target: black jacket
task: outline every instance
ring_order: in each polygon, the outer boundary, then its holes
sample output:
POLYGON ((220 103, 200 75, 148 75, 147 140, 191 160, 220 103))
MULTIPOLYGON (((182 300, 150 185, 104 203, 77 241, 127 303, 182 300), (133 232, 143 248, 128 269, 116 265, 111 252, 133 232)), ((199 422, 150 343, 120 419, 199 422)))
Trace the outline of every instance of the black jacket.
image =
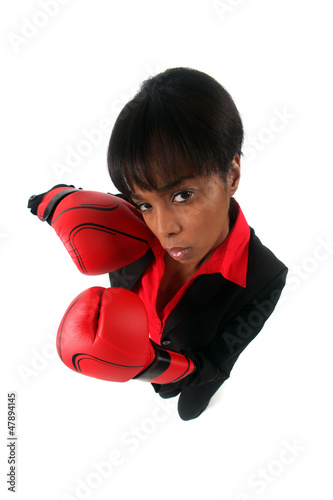
MULTIPOLYGON (((165 348, 185 354, 193 360, 197 367, 195 372, 175 384, 167 384, 171 388, 192 386, 220 380, 224 381, 229 377, 232 368, 241 353, 260 331, 275 307, 285 283, 288 269, 271 251, 262 244, 251 227, 250 233, 246 289, 224 278, 220 273, 198 276, 190 288, 169 316, 162 333, 161 344, 165 348)), ((132 290, 154 257, 153 253, 150 249, 142 258, 127 266, 109 274, 111 285, 132 290)))

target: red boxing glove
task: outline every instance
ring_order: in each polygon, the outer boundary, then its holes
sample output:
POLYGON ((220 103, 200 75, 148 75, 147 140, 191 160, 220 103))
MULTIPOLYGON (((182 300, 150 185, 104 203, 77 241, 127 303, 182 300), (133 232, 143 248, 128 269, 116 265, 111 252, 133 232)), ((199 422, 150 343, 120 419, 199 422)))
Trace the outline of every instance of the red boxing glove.
POLYGON ((176 382, 195 371, 194 363, 185 356, 179 353, 165 350, 150 341, 148 331, 148 320, 145 306, 139 297, 133 292, 120 288, 112 288, 92 287, 83 292, 74 299, 68 308, 59 327, 57 337, 57 348, 60 358, 69 368, 85 375, 104 380, 119 382, 125 382, 134 378, 141 380, 163 384, 176 382))
POLYGON ((60 185, 41 195, 30 197, 28 208, 43 221, 47 220, 57 233, 77 267, 83 274, 94 275, 108 273, 121 268, 137 260, 147 252, 154 236, 145 223, 140 212, 131 204, 119 197, 110 194, 76 189, 71 186, 60 185))

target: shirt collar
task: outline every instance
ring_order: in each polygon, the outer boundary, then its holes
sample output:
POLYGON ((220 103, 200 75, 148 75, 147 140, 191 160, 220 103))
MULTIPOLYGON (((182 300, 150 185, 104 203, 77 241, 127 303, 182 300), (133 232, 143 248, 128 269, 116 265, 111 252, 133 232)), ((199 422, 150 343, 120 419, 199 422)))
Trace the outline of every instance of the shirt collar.
MULTIPOLYGON (((209 260, 202 265, 193 277, 203 274, 221 273, 223 277, 232 282, 245 288, 246 286, 246 281, 248 261, 248 255, 250 235, 250 228, 237 201, 233 198, 230 199, 230 215, 232 226, 225 240, 218 246, 209 260)), ((160 244, 158 239, 154 237, 151 247, 156 257, 159 256, 164 257, 165 251, 160 244)))
POLYGON ((231 198, 231 218, 234 217, 234 222, 227 237, 215 251, 212 258, 200 268, 203 272, 208 272, 203 269, 206 264, 211 268, 210 272, 220 272, 223 277, 245 288, 246 286, 246 281, 248 261, 248 257, 250 234, 250 228, 238 203, 234 198, 231 198))

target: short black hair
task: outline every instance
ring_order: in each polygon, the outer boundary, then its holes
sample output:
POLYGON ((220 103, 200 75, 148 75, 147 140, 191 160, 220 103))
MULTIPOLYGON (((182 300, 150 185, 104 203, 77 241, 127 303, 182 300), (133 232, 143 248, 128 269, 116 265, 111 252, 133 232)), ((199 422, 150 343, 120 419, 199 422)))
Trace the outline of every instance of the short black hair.
POLYGON ((144 81, 135 97, 124 106, 115 123, 112 131, 107 154, 108 169, 112 182, 120 192, 129 197, 134 185, 149 191, 157 189, 156 173, 167 183, 175 181, 184 173, 202 176, 218 173, 225 180, 235 154, 242 155, 243 133, 242 120, 231 96, 215 79, 204 73, 194 69, 181 67, 169 69, 144 81))

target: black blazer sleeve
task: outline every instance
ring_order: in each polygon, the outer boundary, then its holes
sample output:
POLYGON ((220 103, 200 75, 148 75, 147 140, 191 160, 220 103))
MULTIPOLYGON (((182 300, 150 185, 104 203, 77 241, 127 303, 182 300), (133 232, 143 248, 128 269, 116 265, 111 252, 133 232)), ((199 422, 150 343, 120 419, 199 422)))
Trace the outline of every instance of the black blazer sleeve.
POLYGON ((253 340, 263 327, 266 321, 274 310, 286 281, 287 268, 283 268, 277 275, 232 317, 226 322, 220 324, 218 330, 210 344, 199 351, 191 351, 185 352, 194 362, 197 368, 195 372, 187 377, 176 383, 166 384, 161 387, 162 392, 178 388, 199 385, 215 381, 223 381, 229 378, 232 369, 239 356, 249 343, 253 340))

